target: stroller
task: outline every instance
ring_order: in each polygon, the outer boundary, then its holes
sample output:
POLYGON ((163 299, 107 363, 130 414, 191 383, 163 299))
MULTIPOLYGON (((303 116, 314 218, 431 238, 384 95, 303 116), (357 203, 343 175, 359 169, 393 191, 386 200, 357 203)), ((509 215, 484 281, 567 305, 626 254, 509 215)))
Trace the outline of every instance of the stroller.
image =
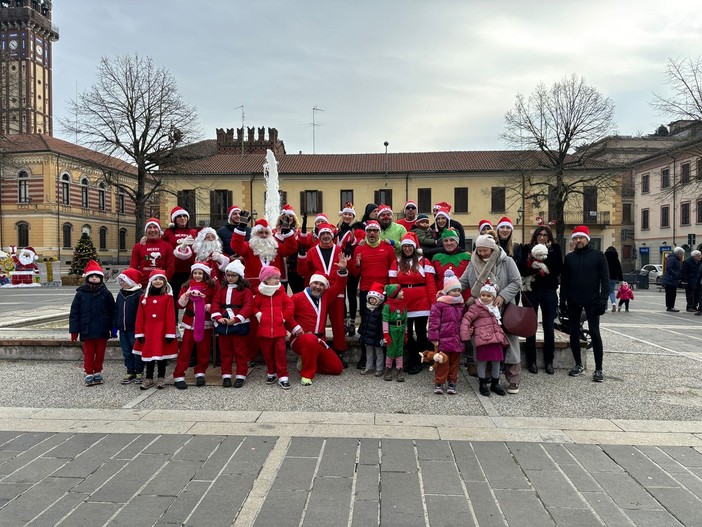
MULTIPOLYGON (((556 318, 554 322, 554 329, 570 335, 571 322, 567 314, 559 309, 557 309, 556 318)), ((585 343, 585 349, 590 349, 592 346, 592 339, 589 333, 590 332, 583 327, 587 319, 584 309, 579 320, 579 335, 580 341, 585 343)))

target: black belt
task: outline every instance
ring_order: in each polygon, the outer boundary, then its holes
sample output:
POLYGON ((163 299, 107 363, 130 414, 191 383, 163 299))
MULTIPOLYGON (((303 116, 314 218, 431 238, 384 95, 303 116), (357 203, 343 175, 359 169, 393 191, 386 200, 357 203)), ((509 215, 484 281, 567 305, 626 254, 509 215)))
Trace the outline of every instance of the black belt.
POLYGON ((406 284, 408 285, 404 285, 400 286, 404 289, 405 288, 409 288, 424 287, 427 285, 425 284, 406 284))
POLYGON ((243 305, 225 304, 221 306, 221 307, 225 309, 239 309, 244 306, 243 305))

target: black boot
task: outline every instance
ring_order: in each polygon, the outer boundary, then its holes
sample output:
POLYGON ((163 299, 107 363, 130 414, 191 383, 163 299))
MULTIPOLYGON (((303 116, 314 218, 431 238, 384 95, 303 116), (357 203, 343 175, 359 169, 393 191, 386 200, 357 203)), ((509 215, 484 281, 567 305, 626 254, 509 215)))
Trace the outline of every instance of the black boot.
POLYGON ((490 390, 488 384, 488 379, 484 378, 479 378, 479 393, 483 396, 489 397, 490 395, 490 390))
POLYGON ((505 396, 506 394, 505 390, 504 390, 500 384, 499 379, 500 378, 493 378, 491 381, 490 387, 490 391, 500 396, 505 396))

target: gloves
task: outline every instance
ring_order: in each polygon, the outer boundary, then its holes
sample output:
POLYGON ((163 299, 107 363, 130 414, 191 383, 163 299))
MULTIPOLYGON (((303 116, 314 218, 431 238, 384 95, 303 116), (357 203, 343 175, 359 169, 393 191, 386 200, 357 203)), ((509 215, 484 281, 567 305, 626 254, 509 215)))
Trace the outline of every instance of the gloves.
POLYGON ((243 223, 248 223, 248 220, 250 216, 250 212, 246 210, 244 210, 240 212, 240 222, 243 223))
POLYGON ((352 256, 354 249, 353 243, 349 241, 345 245, 343 252, 346 257, 349 258, 352 256))
POLYGON ((392 344, 392 339, 390 335, 388 334, 384 334, 383 336, 383 340, 384 340, 386 345, 392 344))
POLYGON ((118 336, 118 329, 117 327, 113 327, 111 331, 111 338, 117 338, 118 336))
POLYGON ((303 218, 301 226, 301 232, 306 232, 307 226, 307 220, 308 218, 307 213, 304 213, 302 218, 303 218))
POLYGON ((72 342, 76 342, 78 339, 79 333, 75 332, 73 333, 71 333, 71 340, 72 342))
POLYGON ((145 337, 138 337, 137 339, 142 345, 145 341, 145 337))
POLYGON ((305 257, 307 252, 305 248, 301 245, 298 245, 298 255, 302 257, 305 257))
POLYGON ((172 337, 167 337, 166 336, 165 341, 167 344, 171 344, 174 340, 174 338, 172 337))
POLYGON ((602 304, 603 303, 598 303, 597 306, 597 314, 601 316, 602 315, 604 315, 607 309, 607 305, 606 303, 602 304))

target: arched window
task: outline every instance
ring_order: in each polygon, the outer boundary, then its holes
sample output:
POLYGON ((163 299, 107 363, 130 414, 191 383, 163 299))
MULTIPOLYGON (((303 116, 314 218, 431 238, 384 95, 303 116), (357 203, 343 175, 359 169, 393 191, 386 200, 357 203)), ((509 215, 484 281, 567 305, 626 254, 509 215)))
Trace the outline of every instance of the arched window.
POLYGON ((102 250, 106 250, 107 248, 107 240, 108 230, 105 226, 99 228, 99 249, 102 250))
POLYGON ((126 198, 124 192, 120 190, 118 194, 117 201, 118 199, 118 213, 121 214, 125 214, 126 204, 126 198))
POLYGON ((84 177, 81 181, 81 206, 84 208, 89 208, 89 183, 88 179, 84 177))
POLYGON ((91 226, 87 224, 84 224, 81 229, 81 233, 85 233, 89 236, 91 236, 91 226))
POLYGON ((72 241, 72 226, 69 222, 62 225, 63 243, 63 248, 73 248, 72 241))
POLYGON ((119 250, 124 252, 127 248, 127 229, 122 228, 119 232, 119 250))
POLYGON ((104 182, 100 182, 98 186, 98 209, 102 211, 104 211, 106 207, 105 206, 105 186, 104 182))
POLYGON ((18 173, 18 203, 29 203, 30 201, 28 183, 29 185, 29 174, 23 170, 18 173))
POLYGON ((17 234, 17 246, 21 248, 29 246, 29 224, 26 222, 19 222, 16 224, 17 234))
POLYGON ((64 205, 70 205, 70 176, 67 174, 63 174, 61 178, 61 203, 64 205))

